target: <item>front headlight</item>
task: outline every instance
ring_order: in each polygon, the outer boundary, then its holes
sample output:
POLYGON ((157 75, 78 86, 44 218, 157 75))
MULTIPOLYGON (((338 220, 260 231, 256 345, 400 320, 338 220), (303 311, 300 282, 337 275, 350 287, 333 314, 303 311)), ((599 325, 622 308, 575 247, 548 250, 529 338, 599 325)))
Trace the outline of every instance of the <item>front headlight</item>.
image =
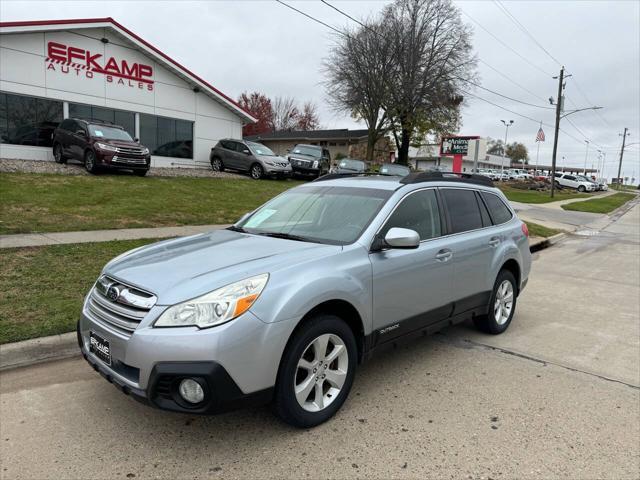
POLYGON ((142 154, 144 155, 148 155, 150 153, 149 149, 145 147, 144 149, 143 147, 142 154))
POLYGON ((313 162, 313 168, 318 168, 318 166, 319 162, 317 160, 313 162))
POLYGON ((271 161, 267 160, 265 160, 265 162, 266 164, 271 166, 275 166, 275 163, 271 161))
POLYGON ((199 328, 206 328, 222 324, 235 318, 247 311, 257 299, 263 290, 269 278, 269 274, 261 274, 226 286, 199 297, 180 304, 175 305, 167 309, 155 322, 154 327, 172 327, 195 326, 199 328))
POLYGON ((107 151, 113 151, 113 152, 117 151, 117 147, 107 144, 99 142, 96 142, 95 144, 97 148, 107 151))

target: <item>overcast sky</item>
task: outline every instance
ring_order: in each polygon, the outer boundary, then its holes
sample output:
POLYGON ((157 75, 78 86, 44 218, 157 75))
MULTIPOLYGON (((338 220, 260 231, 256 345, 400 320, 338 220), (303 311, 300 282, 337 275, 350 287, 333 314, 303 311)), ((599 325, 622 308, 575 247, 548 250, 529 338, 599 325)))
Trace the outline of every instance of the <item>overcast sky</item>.
MULTIPOLYGON (((359 127, 352 118, 334 114, 326 105, 327 92, 322 87, 321 63, 336 37, 330 30, 271 0, 190 2, 184 1, 99 2, 65 1, 36 2, 3 0, 0 4, 1 21, 96 17, 109 15, 235 99, 244 91, 261 91, 270 96, 293 95, 301 101, 312 100, 320 107, 322 125, 330 128, 359 127)), ((585 138, 590 140, 588 167, 597 160, 597 149, 606 151, 607 176, 615 175, 623 128, 628 127, 631 133, 623 167, 626 176, 640 177, 640 23, 640 1, 506 1, 502 2, 539 43, 573 75, 567 82, 567 109, 594 105, 605 107, 598 112, 590 111, 576 113, 561 122, 561 128, 576 139, 560 133, 558 159, 561 164, 583 166, 585 159, 585 138)), ((481 62, 479 66, 482 86, 518 100, 549 108, 548 97, 557 95, 557 81, 551 78, 561 67, 491 1, 456 1, 457 6, 464 12, 463 19, 474 27, 474 50, 481 62)), ((477 99, 468 98, 464 108, 462 134, 504 138, 505 130, 500 120, 514 120, 508 139, 523 142, 529 149, 532 164, 536 161, 536 123, 477 99)), ((553 125, 554 110, 528 106, 500 97, 481 89, 474 89, 473 94, 521 114, 553 125)), ((332 26, 341 27, 352 21, 317 0, 287 2, 332 26)), ((375 15, 388 1, 329 1, 357 19, 375 15)), ((543 126, 547 138, 540 148, 540 163, 550 162, 553 139, 553 127, 543 126)))

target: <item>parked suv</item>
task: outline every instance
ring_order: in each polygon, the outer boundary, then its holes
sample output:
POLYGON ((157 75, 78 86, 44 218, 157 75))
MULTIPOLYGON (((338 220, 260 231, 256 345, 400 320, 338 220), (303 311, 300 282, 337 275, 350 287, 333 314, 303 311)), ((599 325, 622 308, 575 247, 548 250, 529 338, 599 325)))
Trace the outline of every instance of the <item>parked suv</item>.
POLYGON ((591 192, 595 190, 594 183, 578 175, 569 174, 563 173, 555 173, 555 179, 556 185, 576 189, 580 192, 591 192))
POLYGON ((229 169, 248 172, 253 179, 259 179, 264 176, 281 177, 286 177, 291 176, 292 171, 291 166, 288 160, 277 155, 267 147, 259 143, 249 141, 230 139, 223 139, 218 142, 215 147, 211 149, 210 158, 211 166, 214 171, 221 171, 229 169))
POLYGON ((320 146, 303 144, 297 144, 289 151, 288 158, 292 167, 294 175, 309 176, 317 178, 329 172, 330 169, 331 157, 329 150, 320 146))
POLYGON ((94 173, 103 168, 132 170, 136 175, 145 176, 150 167, 150 154, 149 149, 141 145, 135 138, 135 141, 123 127, 106 122, 69 118, 62 121, 54 131, 53 136, 53 153, 56 163, 66 163, 69 158, 82 162, 88 172, 94 173))
POLYGON ((86 361, 126 394, 158 408, 187 413, 214 413, 243 405, 272 401, 279 417, 298 427, 311 427, 327 420, 342 406, 352 385, 357 365, 372 355, 403 340, 470 319, 485 333, 502 334, 513 320, 517 298, 526 285, 531 265, 527 227, 517 216, 502 193, 484 176, 431 172, 397 176, 367 176, 345 177, 335 173, 286 191, 244 217, 228 229, 148 245, 120 255, 106 265, 86 297, 78 326, 78 341, 86 361))
POLYGON ((334 170, 334 173, 347 174, 356 174, 365 173, 367 169, 367 165, 364 161, 353 159, 348 158, 344 158, 339 161, 337 166, 334 170))

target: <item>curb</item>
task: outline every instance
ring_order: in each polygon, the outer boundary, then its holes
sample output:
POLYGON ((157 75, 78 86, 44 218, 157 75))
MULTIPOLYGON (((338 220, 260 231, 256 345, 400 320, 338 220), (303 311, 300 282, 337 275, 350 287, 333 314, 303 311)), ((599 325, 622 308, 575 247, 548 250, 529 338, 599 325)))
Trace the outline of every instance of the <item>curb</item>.
POLYGON ((80 355, 80 351, 78 347, 77 336, 76 331, 68 333, 44 337, 0 345, 0 371, 27 366, 47 361, 62 359, 80 355))
POLYGON ((566 233, 562 232, 547 238, 533 245, 530 245, 530 252, 533 253, 545 249, 554 245, 566 237, 567 235, 566 233))

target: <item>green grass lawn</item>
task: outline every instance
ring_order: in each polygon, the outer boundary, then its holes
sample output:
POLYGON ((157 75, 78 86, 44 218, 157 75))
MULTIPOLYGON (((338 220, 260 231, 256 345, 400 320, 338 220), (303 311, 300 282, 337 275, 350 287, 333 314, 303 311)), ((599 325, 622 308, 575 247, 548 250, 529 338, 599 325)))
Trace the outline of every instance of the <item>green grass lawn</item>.
POLYGON ((269 180, 194 178, 183 177, 165 178, 157 177, 143 178, 121 175, 75 176, 42 174, 0 173, 0 234, 89 230, 104 229, 233 223, 245 213, 252 210, 274 196, 302 182, 290 180, 282 181, 269 180))
POLYGON ((0 249, 0 333, 0 343, 5 343, 73 331, 80 314, 83 299, 103 267, 110 259, 123 252, 156 241, 152 239, 141 240, 119 241, 11 249, 0 249))
POLYGON ((525 222, 527 225, 530 235, 530 236, 534 236, 547 238, 562 232, 563 231, 543 226, 537 223, 529 222, 525 222))
POLYGON ((636 195, 629 193, 617 193, 610 196, 572 203, 566 205, 562 205, 562 208, 566 210, 587 212, 596 213, 609 213, 636 197, 636 195))
POLYGON ((584 193, 577 193, 576 191, 567 189, 557 190, 554 193, 554 198, 551 198, 549 192, 543 192, 532 190, 523 190, 505 186, 499 186, 499 187, 510 201, 514 201, 522 203, 538 204, 577 198, 587 198, 591 195, 584 193))

